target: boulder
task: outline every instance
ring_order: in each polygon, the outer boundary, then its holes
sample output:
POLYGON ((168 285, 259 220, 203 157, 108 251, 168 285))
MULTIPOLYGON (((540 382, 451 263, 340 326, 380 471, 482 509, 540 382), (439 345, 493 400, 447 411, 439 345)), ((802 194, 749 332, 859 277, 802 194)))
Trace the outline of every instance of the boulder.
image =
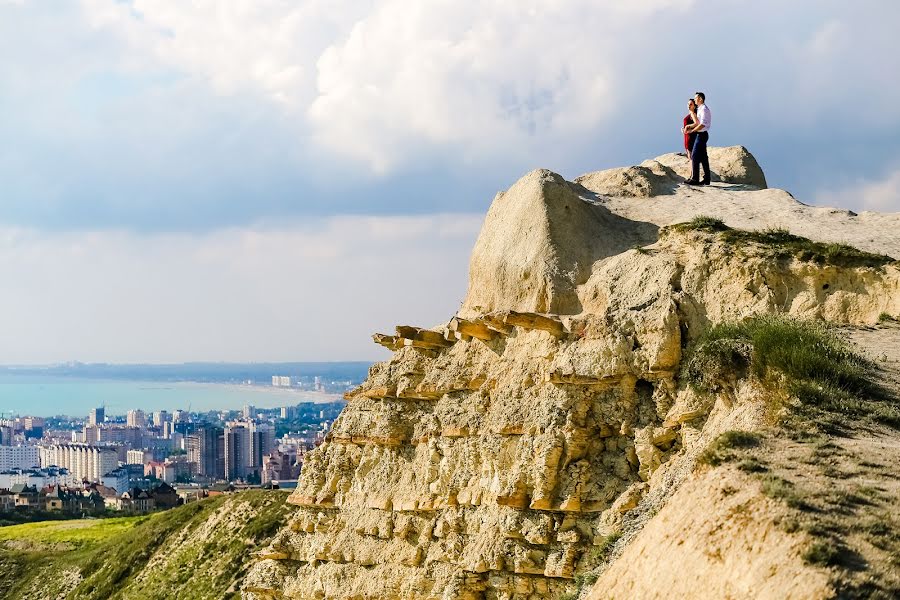
MULTIPOLYGON (((747 185, 762 189, 767 189, 766 178, 756 159, 745 147, 739 145, 728 147, 709 147, 708 152, 712 174, 712 180, 728 183, 747 185)), ((642 163, 642 167, 654 162, 671 169, 678 179, 683 179, 689 177, 691 173, 691 165, 684 153, 670 153, 642 163)))

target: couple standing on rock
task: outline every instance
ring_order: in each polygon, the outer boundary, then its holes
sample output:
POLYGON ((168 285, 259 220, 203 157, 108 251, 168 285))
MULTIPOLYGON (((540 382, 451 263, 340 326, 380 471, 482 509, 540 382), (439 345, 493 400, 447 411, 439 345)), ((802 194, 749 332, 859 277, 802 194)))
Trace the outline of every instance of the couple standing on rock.
POLYGON ((711 113, 705 102, 705 93, 697 92, 693 99, 689 100, 688 105, 689 114, 684 118, 682 132, 684 136, 685 147, 688 157, 692 164, 691 177, 683 182, 689 185, 710 185, 710 170, 707 152, 708 132, 711 125, 711 113), (702 180, 699 179, 701 165, 704 176, 702 180))

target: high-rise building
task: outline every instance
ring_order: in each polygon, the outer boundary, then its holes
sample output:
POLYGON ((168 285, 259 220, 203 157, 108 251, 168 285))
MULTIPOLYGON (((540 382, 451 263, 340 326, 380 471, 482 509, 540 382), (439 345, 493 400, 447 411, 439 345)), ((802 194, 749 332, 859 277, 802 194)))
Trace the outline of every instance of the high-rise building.
POLYGON ((246 423, 238 422, 231 422, 224 428, 224 465, 225 479, 231 480, 247 478, 248 468, 247 460, 250 455, 251 433, 246 423))
MULTIPOLYGON (((94 424, 88 424, 83 426, 83 436, 82 440, 87 444, 97 444, 100 440, 100 429, 98 425, 94 424)), ((62 466, 61 464, 56 466, 62 466)))
POLYGON ((188 461, 196 463, 197 467, 197 474, 203 477, 214 479, 220 479, 225 478, 225 465, 224 432, 221 428, 210 426, 205 426, 196 430, 185 438, 185 443, 188 461))
POLYGON ((105 407, 98 407, 91 410, 89 415, 88 424, 91 425, 98 425, 105 422, 105 407))
POLYGON ((271 424, 251 422, 249 426, 251 437, 251 443, 250 450, 247 461, 248 472, 259 472, 263 464, 263 456, 271 454, 275 447, 275 431, 271 424))
POLYGON ((118 458, 116 449, 86 445, 55 444, 53 445, 39 447, 40 461, 41 467, 55 466, 64 468, 79 480, 98 481, 105 475, 118 468, 118 458))
POLYGON ((126 424, 131 427, 137 427, 142 428, 147 426, 147 422, 146 415, 143 410, 137 409, 127 411, 126 424))
POLYGON ((173 423, 177 423, 186 422, 188 419, 188 414, 184 410, 178 409, 174 411, 172 419, 173 423))
POLYGON ((0 425, 0 445, 9 446, 13 444, 14 438, 14 428, 10 425, 2 424, 4 425, 0 425))
POLYGON ((45 426, 45 418, 39 417, 28 416, 23 419, 24 431, 24 435, 25 439, 42 439, 45 426))
POLYGON ((155 427, 163 427, 164 423, 168 421, 168 415, 166 411, 162 410, 163 411, 158 411, 153 413, 153 423, 155 427))
POLYGON ((98 428, 98 436, 97 440, 89 440, 86 435, 85 443, 93 443, 97 441, 104 443, 111 443, 122 444, 132 448, 139 448, 143 446, 143 440, 145 431, 143 428, 134 426, 108 425, 103 427, 98 428))
POLYGON ((245 405, 242 410, 242 414, 244 419, 252 419, 255 415, 255 407, 251 405, 245 405))
POLYGON ((16 469, 31 469, 40 466, 39 450, 37 446, 0 446, 0 472, 16 469))

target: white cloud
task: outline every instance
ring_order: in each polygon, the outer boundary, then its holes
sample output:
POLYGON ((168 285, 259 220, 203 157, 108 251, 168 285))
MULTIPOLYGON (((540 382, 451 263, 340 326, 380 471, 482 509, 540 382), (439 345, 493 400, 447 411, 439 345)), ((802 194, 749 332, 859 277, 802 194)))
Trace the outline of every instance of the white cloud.
POLYGON ((816 203, 822 205, 847 207, 859 210, 868 210, 882 212, 900 212, 900 168, 896 168, 878 180, 860 180, 835 191, 821 191, 816 198, 816 203))
POLYGON ((388 331, 399 322, 430 326, 451 317, 465 294, 468 256, 481 222, 481 215, 438 215, 417 217, 337 217, 286 227, 263 227, 223 230, 205 235, 157 234, 146 236, 121 232, 98 232, 49 235, 32 230, 0 228, 0 270, 4 278, 4 293, 0 298, 0 329, 7 340, 16 340, 0 349, 0 364, 73 360, 126 362, 149 361, 230 360, 238 361, 367 359, 384 355, 368 338, 374 331, 388 331))
POLYGON ((659 0, 637 3, 621 0, 565 2, 492 0, 474 4, 446 2, 442 0, 364 2, 321 0, 299 3, 282 0, 209 0, 187 3, 176 0, 81 0, 91 25, 121 34, 134 50, 185 72, 206 78, 221 94, 253 89, 304 121, 318 145, 368 165, 374 172, 384 173, 424 153, 454 150, 470 162, 500 152, 517 153, 535 145, 561 142, 577 131, 589 129, 608 116, 615 97, 612 91, 617 74, 611 58, 615 49, 649 18, 666 9, 684 10, 692 0, 659 0))

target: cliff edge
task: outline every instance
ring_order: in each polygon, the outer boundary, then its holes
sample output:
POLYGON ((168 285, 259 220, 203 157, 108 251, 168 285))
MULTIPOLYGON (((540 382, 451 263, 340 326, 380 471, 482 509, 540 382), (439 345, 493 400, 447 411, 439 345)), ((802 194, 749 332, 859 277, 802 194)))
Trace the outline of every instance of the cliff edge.
MULTIPOLYGON (((891 594, 892 543, 879 550, 852 548, 872 569, 857 578, 846 564, 806 560, 812 534, 791 511, 803 511, 767 490, 762 474, 794 486, 790 457, 813 444, 832 444, 837 430, 861 440, 885 439, 886 457, 898 452, 896 402, 873 395, 837 402, 823 386, 815 418, 801 409, 813 392, 799 392, 786 382, 803 378, 760 350, 765 340, 788 336, 835 350, 835 361, 857 356, 810 323, 829 323, 857 336, 873 331, 894 341, 900 329, 891 326, 900 309, 900 216, 811 207, 767 186, 764 174, 746 148, 710 149, 715 184, 699 189, 678 184, 687 159, 669 154, 633 167, 587 174, 571 182, 547 170, 532 171, 494 199, 472 254, 468 289, 460 311, 437 329, 404 326, 373 338, 394 354, 371 368, 367 381, 346 395, 349 402, 321 447, 309 454, 291 503, 300 508, 244 580, 244 598, 544 598, 548 597, 649 598, 687 590, 662 581, 689 581, 691 597, 773 597, 824 598, 862 588, 866 576, 875 590, 891 594), (735 430, 752 436, 712 461, 705 453, 735 430), (760 471, 737 469, 735 460, 756 460, 760 471), (883 418, 868 420, 868 410, 883 410, 883 418), (804 433, 804 439, 783 436, 786 430, 804 433)), ((900 495, 886 470, 873 468, 865 516, 875 521, 900 495)), ((895 522, 888 518, 887 532, 896 538, 895 522)))

